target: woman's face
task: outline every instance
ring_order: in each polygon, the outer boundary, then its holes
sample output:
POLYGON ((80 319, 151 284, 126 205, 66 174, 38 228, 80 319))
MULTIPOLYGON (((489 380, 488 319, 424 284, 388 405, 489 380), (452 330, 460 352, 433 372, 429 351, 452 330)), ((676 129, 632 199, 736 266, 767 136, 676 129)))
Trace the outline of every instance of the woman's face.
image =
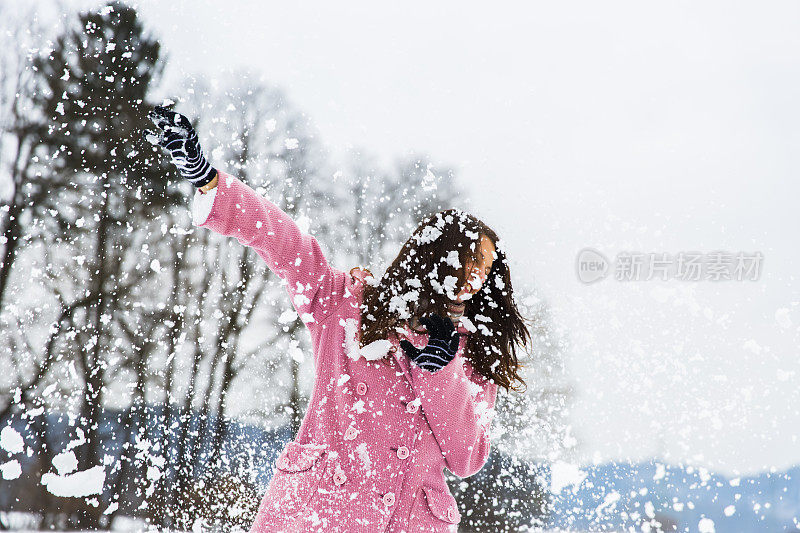
POLYGON ((481 235, 480 246, 478 253, 477 261, 471 259, 467 260, 465 267, 466 271, 466 283, 455 299, 456 302, 462 302, 470 298, 480 290, 488 275, 497 256, 495 247, 491 240, 485 235, 481 235))

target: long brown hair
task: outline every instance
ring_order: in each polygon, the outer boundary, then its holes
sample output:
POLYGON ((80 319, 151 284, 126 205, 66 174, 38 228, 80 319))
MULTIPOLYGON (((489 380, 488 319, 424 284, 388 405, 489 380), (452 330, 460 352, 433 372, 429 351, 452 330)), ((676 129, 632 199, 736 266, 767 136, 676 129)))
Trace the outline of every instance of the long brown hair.
POLYGON ((446 303, 452 303, 448 294, 458 293, 467 280, 466 263, 479 260, 481 235, 488 237, 495 246, 497 255, 489 274, 480 290, 465 302, 464 316, 478 329, 469 335, 464 353, 476 371, 505 389, 521 390, 513 386, 515 381, 526 384, 517 372, 522 366, 517 357, 517 348, 530 344, 530 333, 514 301, 508 261, 496 233, 484 223, 475 217, 456 209, 450 209, 432 215, 418 226, 379 281, 365 284, 361 312, 361 326, 360 345, 364 346, 374 341, 386 338, 399 326, 416 324, 419 318, 432 313, 447 316, 446 303))

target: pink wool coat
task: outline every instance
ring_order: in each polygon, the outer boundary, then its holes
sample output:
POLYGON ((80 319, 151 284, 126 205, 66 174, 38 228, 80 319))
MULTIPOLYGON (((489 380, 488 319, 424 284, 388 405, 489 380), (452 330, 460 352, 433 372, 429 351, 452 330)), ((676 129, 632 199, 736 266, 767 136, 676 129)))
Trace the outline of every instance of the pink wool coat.
MULTIPOLYGON (((277 459, 274 472, 250 532, 431 532, 456 531, 462 515, 444 479, 444 467, 463 479, 476 473, 485 465, 490 448, 488 430, 493 416, 497 385, 476 373, 463 354, 468 332, 460 325, 461 340, 457 357, 436 373, 425 371, 410 362, 398 345, 398 336, 359 349, 356 338, 360 325, 360 304, 366 273, 356 268, 350 275, 328 264, 315 238, 306 234, 278 207, 235 178, 221 171, 218 186, 208 194, 195 196, 193 208, 194 224, 237 239, 244 245, 252 247, 287 284, 293 304, 312 335, 315 370, 315 384, 309 406, 295 440, 287 444, 277 459)), ((408 330, 402 335, 419 348, 427 344, 427 335, 408 330)))

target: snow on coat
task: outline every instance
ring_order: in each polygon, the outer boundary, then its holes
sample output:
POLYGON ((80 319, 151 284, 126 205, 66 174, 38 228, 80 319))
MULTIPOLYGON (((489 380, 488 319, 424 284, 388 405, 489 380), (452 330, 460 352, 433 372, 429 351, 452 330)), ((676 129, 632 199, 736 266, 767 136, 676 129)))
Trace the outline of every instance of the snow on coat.
MULTIPOLYGON (((458 355, 438 372, 430 373, 409 362, 399 345, 398 336, 359 348, 360 304, 366 273, 358 268, 348 274, 329 265, 315 238, 302 232, 286 213, 233 176, 220 171, 218 186, 207 194, 196 193, 193 205, 194 224, 234 238, 244 245, 252 247, 286 283, 294 306, 311 333, 315 366, 315 383, 309 405, 295 440, 287 444, 276 461, 274 473, 250 531, 254 533, 323 531, 328 532, 433 532, 456 531, 462 515, 444 479, 444 467, 463 479, 478 472, 487 460, 490 448, 488 431, 494 410, 497 385, 478 374, 463 355, 468 332, 462 325, 458 355), (389 365, 379 359, 388 357, 389 365)), ((401 335, 419 348, 427 344, 427 335, 407 330, 401 335)))

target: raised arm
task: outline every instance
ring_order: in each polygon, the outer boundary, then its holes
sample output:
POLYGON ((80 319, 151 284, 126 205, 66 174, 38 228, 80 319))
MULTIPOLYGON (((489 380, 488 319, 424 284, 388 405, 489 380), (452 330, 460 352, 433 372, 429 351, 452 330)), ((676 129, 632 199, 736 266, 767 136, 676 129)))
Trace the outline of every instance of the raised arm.
POLYGON ((344 297, 346 275, 330 266, 322 253, 317 240, 301 231, 291 218, 274 204, 234 177, 211 166, 205 159, 196 134, 188 119, 183 115, 160 106, 148 114, 158 129, 146 133, 149 141, 166 149, 182 175, 196 187, 192 212, 194 225, 210 228, 223 235, 235 237, 244 245, 253 247, 275 273, 285 280, 294 305, 301 319, 313 330, 344 297))
POLYGON ((242 244, 251 247, 265 260, 272 271, 285 280, 294 305, 302 320, 311 328, 325 319, 344 297, 346 274, 330 266, 314 237, 302 232, 292 219, 274 204, 234 177, 219 170, 217 185, 206 194, 196 193, 193 202, 193 222, 196 226, 205 227, 223 235, 234 237, 242 244))

